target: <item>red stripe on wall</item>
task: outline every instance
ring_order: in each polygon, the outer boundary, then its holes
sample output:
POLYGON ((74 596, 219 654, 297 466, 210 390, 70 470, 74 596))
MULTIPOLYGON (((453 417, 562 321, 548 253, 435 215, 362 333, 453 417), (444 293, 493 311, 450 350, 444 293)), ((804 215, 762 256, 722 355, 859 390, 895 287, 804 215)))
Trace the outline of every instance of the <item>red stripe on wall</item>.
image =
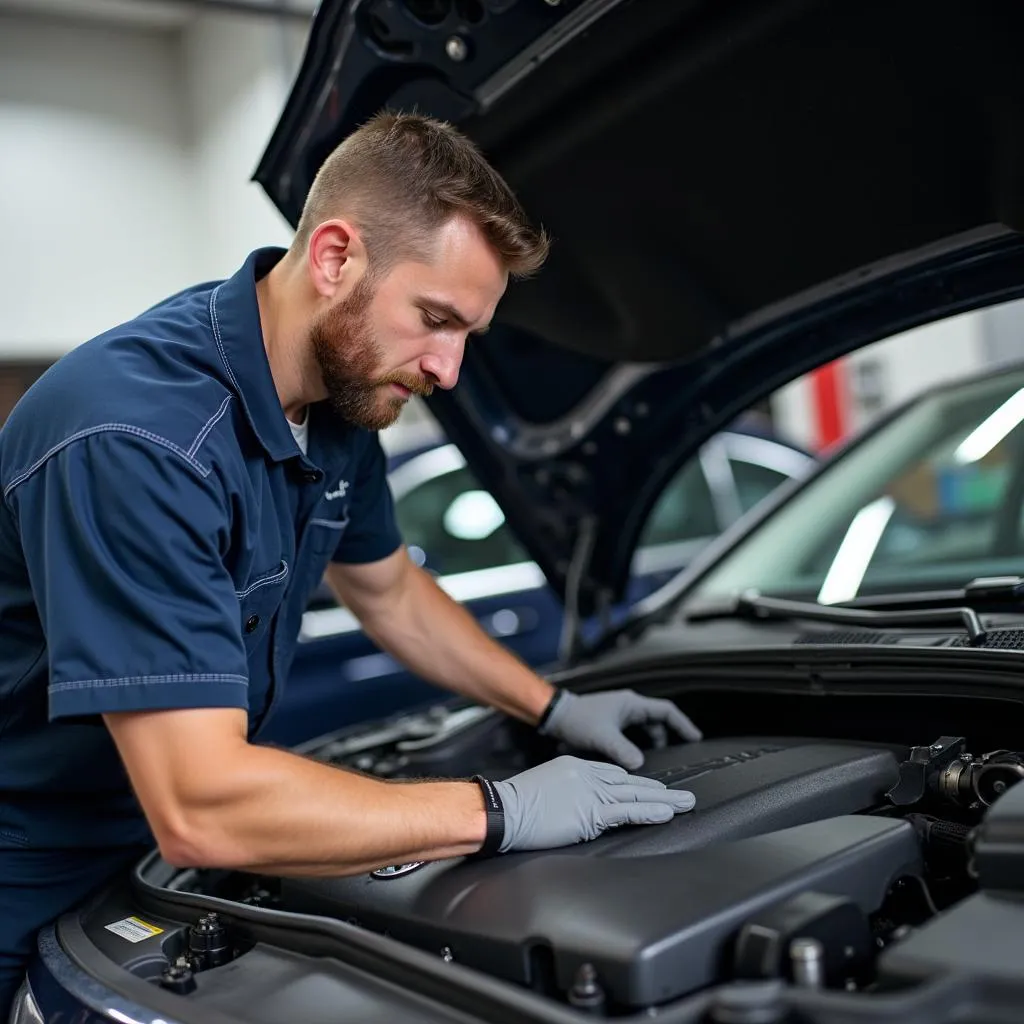
POLYGON ((844 438, 847 427, 847 417, 842 360, 836 360, 819 368, 811 373, 812 398, 816 422, 817 444, 819 450, 827 448, 844 438))

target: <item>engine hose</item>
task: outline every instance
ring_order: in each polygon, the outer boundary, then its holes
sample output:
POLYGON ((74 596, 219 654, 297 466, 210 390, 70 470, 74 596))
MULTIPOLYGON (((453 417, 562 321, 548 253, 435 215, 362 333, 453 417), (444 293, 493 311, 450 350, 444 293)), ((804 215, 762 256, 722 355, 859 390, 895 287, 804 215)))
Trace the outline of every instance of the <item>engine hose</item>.
POLYGON ((969 837, 972 830, 970 826, 918 814, 908 816, 921 839, 926 860, 938 873, 965 871, 969 858, 969 837))

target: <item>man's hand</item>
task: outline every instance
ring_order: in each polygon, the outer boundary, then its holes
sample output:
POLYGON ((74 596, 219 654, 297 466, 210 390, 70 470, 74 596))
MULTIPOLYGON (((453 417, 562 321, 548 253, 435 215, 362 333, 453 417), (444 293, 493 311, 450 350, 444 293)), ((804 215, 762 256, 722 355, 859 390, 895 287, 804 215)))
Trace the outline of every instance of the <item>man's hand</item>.
POLYGON ((667 823, 675 814, 691 810, 696 802, 692 792, 668 789, 662 782, 630 775, 618 766, 563 755, 505 780, 492 783, 502 802, 505 821, 505 834, 498 852, 549 849, 592 840, 608 829, 623 825, 643 825, 667 823))
POLYGON ((578 749, 600 752, 631 771, 643 766, 644 756, 640 749, 625 737, 623 730, 628 726, 661 723, 667 725, 685 740, 694 741, 702 739, 701 731, 670 700, 646 698, 630 690, 620 690, 581 696, 564 690, 559 693, 547 719, 540 728, 540 734, 553 736, 578 749))

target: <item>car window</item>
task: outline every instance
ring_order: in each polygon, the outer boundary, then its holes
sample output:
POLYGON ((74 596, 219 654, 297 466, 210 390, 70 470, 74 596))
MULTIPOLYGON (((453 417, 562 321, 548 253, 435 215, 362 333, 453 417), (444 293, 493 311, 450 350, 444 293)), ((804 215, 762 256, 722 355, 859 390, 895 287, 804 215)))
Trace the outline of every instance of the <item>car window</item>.
POLYGON ((395 504, 396 520, 403 539, 410 550, 418 547, 425 557, 425 567, 439 574, 446 575, 496 567, 527 560, 528 556, 512 535, 497 504, 488 492, 482 489, 468 468, 464 467, 429 478, 403 495, 395 504))
POLYGON ((640 546, 644 547, 714 536, 719 530, 710 490, 698 457, 688 461, 665 488, 656 503, 641 534, 640 546))
POLYGON ((1021 574, 1024 567, 1024 374, 1020 370, 946 387, 918 401, 840 457, 733 550, 693 593, 700 598, 753 587, 764 593, 808 597, 830 604, 878 591, 954 587, 980 576, 1021 574))
POLYGON ((789 478, 785 473, 743 459, 731 458, 730 462, 740 508, 745 513, 765 499, 772 491, 789 478))

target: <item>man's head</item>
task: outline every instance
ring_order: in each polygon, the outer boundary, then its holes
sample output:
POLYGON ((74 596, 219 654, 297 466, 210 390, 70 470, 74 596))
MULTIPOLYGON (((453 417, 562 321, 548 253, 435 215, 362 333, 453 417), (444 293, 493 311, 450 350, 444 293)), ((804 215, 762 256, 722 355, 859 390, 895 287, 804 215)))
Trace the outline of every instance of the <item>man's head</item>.
POLYGON ((316 306, 309 332, 310 347, 326 395, 343 418, 370 429, 382 429, 395 421, 410 394, 427 394, 436 386, 450 389, 457 380, 467 335, 485 331, 510 277, 524 277, 538 270, 546 257, 549 243, 545 233, 532 227, 507 185, 471 142, 447 124, 422 116, 387 113, 378 115, 347 138, 324 162, 311 188, 289 256, 304 265, 316 293, 316 306))

